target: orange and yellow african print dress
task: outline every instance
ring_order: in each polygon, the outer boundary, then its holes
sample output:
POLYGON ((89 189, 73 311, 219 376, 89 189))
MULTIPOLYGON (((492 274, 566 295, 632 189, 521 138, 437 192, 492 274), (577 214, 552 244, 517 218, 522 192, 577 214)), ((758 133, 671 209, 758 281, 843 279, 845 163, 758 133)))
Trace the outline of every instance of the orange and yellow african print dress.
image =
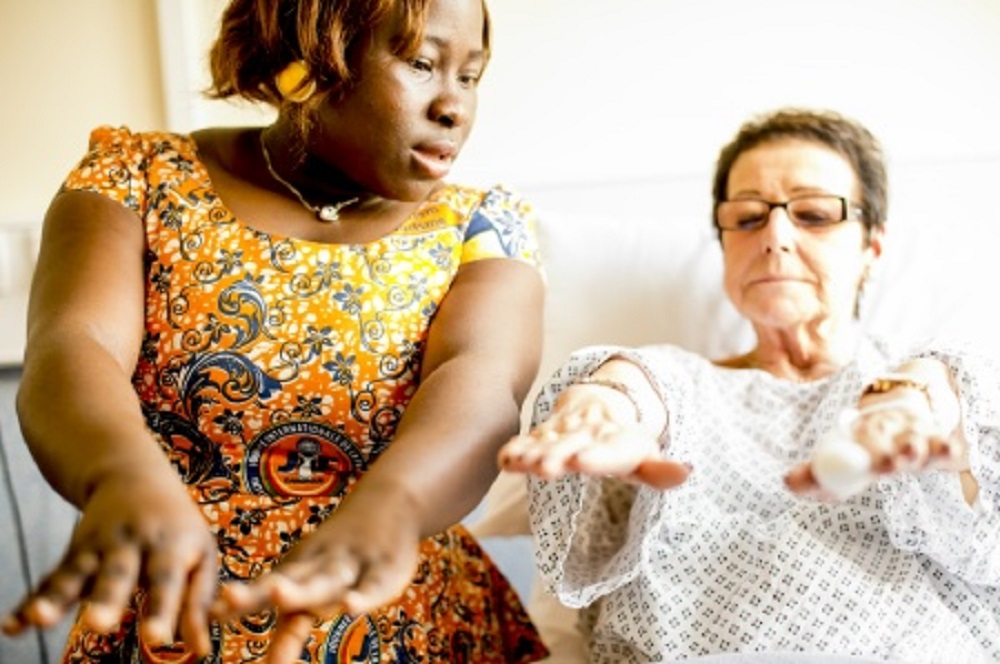
MULTIPOLYGON (((271 567, 291 547, 333 512, 352 485, 392 442, 394 431, 415 389, 429 322, 463 262, 501 256, 538 265, 533 219, 528 205, 501 187, 483 191, 450 186, 437 191, 398 231, 364 246, 319 244, 262 233, 244 225, 219 201, 190 137, 101 127, 92 134, 90 151, 64 183, 67 189, 96 191, 134 210, 146 233, 146 326, 141 355, 133 379, 148 424, 217 535, 223 580, 248 579, 271 567)), ((398 603, 362 617, 333 616, 315 627, 303 650, 303 662, 531 662, 546 653, 511 586, 464 528, 455 527, 423 542, 418 575, 398 603)), ((134 614, 111 636, 99 636, 74 627, 63 659, 72 662, 187 662, 195 659, 180 646, 154 649, 141 643, 134 614)), ((214 653, 206 662, 260 662, 275 618, 270 612, 213 628, 214 653)))

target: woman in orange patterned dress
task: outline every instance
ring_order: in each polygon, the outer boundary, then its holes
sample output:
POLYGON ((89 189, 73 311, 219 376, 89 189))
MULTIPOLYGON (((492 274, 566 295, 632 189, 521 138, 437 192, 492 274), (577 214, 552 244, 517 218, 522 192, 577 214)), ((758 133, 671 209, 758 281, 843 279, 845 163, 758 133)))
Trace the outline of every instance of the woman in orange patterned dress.
POLYGON ((30 307, 29 339, 18 406, 25 437, 48 480, 82 512, 64 559, 2 624, 7 634, 52 625, 79 604, 81 609, 63 658, 69 662, 532 662, 547 655, 512 588, 458 521, 477 503, 496 474, 495 452, 518 428, 520 406, 539 364, 543 292, 530 205, 501 186, 485 191, 443 183, 475 120, 477 85, 489 56, 489 21, 482 0, 233 0, 225 12, 211 59, 216 97, 241 97, 277 106, 278 118, 266 128, 211 128, 184 135, 102 127, 92 133, 89 152, 71 173, 49 208, 30 307))

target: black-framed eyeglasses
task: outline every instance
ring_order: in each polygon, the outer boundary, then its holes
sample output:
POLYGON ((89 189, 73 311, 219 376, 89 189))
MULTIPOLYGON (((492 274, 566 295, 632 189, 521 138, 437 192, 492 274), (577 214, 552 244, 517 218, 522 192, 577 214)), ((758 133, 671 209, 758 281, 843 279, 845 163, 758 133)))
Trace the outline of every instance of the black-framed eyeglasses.
POLYGON ((741 199, 722 201, 717 204, 715 214, 716 225, 719 229, 729 231, 752 231, 766 227, 770 220, 772 211, 776 208, 783 208, 792 222, 798 227, 806 229, 820 229, 847 221, 861 220, 863 213, 861 207, 851 202, 845 197, 829 195, 808 195, 794 198, 780 203, 754 199, 741 199))

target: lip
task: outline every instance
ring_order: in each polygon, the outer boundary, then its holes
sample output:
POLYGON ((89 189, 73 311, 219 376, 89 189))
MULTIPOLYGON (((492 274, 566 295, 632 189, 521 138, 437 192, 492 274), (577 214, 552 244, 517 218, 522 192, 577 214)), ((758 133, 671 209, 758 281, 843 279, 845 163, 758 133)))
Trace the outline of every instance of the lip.
POLYGON ((454 142, 446 140, 439 140, 417 144, 412 151, 415 162, 419 170, 423 171, 428 177, 435 179, 443 179, 450 171, 453 163, 458 153, 458 147, 454 142))
POLYGON ((763 285, 772 284, 795 283, 803 283, 805 280, 798 278, 787 276, 768 276, 751 280, 749 285, 763 285))

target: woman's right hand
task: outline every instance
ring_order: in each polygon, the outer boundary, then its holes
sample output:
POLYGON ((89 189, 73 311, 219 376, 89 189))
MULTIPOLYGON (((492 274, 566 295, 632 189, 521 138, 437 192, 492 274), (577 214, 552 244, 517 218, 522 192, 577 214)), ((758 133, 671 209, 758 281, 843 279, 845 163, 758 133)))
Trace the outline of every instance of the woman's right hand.
POLYGON ((2 623, 3 632, 14 636, 33 626, 44 628, 58 623, 77 603, 82 606, 81 622, 96 633, 108 633, 116 629, 137 587, 144 591, 144 603, 140 610, 141 637, 150 646, 171 644, 178 632, 189 649, 202 656, 211 653, 208 611, 216 590, 218 561, 216 543, 204 518, 178 478, 168 472, 119 472, 105 476, 83 505, 81 518, 74 530, 69 547, 58 565, 29 593, 2 623))
POLYGON ((498 459, 502 469, 550 479, 573 473, 602 477, 611 476, 665 490, 681 484, 692 470, 689 466, 663 457, 656 439, 634 421, 634 408, 625 397, 601 385, 576 384, 569 387, 561 394, 550 417, 526 434, 515 436, 501 448, 498 459))

